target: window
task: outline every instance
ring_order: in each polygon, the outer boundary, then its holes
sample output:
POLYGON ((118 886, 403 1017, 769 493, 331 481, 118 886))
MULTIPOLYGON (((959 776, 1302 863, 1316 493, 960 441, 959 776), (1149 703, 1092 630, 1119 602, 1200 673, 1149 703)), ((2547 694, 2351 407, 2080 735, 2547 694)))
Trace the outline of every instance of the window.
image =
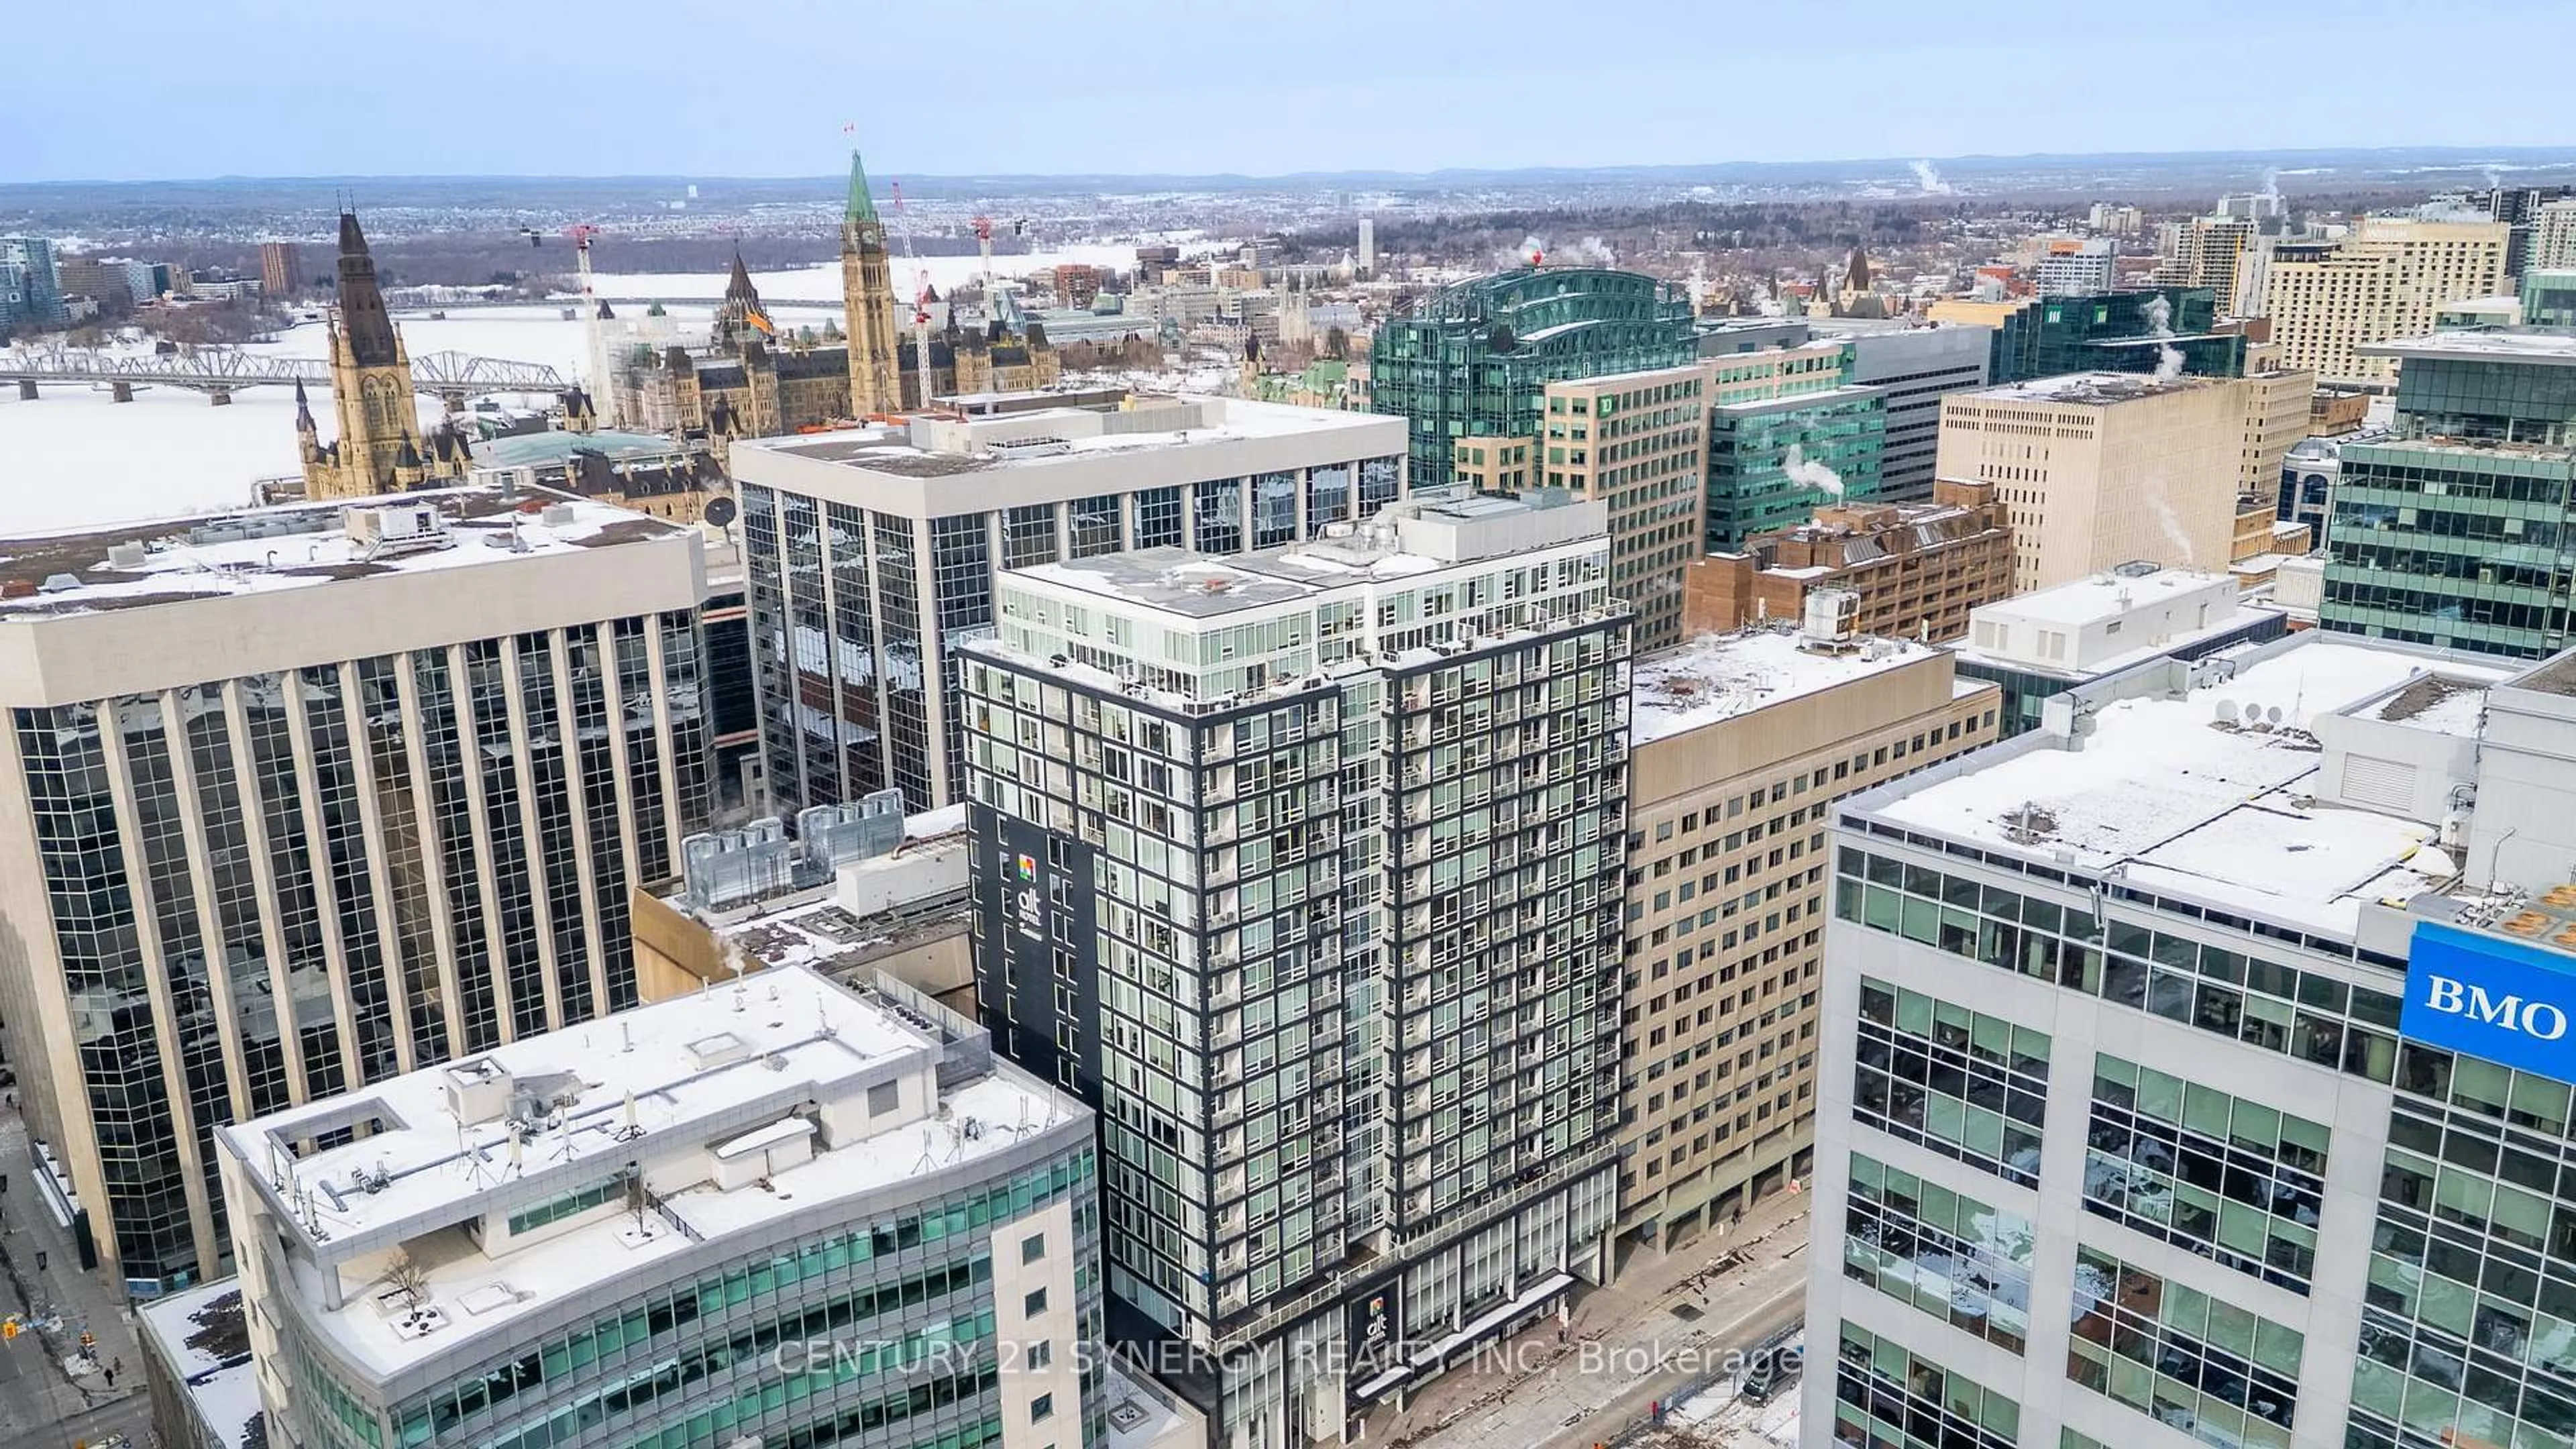
POLYGON ((1043 1422, 1051 1418, 1053 1411, 1052 1393, 1038 1395, 1031 1403, 1030 1414, 1032 1423, 1043 1422))
POLYGON ((1024 1317, 1032 1318, 1043 1315, 1047 1311, 1048 1299, 1047 1289, 1041 1287, 1026 1294, 1024 1298, 1024 1317))
POLYGON ((1043 1260, 1046 1255, 1045 1238, 1043 1232, 1026 1237, 1021 1244, 1021 1260, 1023 1264, 1035 1263, 1043 1260))
POLYGON ((1027 1367, 1032 1370, 1044 1370, 1052 1364, 1051 1341, 1041 1340, 1030 1347, 1027 1358, 1027 1367))
POLYGON ((868 1109, 871 1116, 885 1115, 898 1109, 900 1096, 899 1084, 895 1082, 872 1084, 868 1090, 868 1109))

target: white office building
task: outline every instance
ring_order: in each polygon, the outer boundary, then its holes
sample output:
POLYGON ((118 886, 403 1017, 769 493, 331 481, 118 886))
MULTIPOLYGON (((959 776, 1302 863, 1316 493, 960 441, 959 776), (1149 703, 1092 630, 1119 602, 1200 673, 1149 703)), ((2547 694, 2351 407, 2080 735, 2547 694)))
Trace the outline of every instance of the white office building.
POLYGON ((2576 1143, 2565 1035, 2576 989, 2576 654, 2515 673, 2467 656, 2310 632, 2235 657, 2126 673, 2077 692, 2045 729, 1850 799, 1840 809, 1827 954, 1805 1412, 1812 1444, 2318 1449, 2565 1445, 2576 1431, 2576 1143))
POLYGON ((962 799, 962 749, 951 647, 993 632, 996 576, 1005 569, 1163 546, 1222 556, 1293 544, 1334 523, 1366 519, 1401 495, 1405 433, 1401 418, 1212 398, 1116 396, 1075 406, 1052 394, 960 399, 973 412, 827 434, 736 442, 731 459, 740 500, 762 752, 771 812, 852 801, 887 787, 903 790, 907 812, 937 809, 962 799))
MULTIPOLYGON (((222 1176, 240 1243, 240 1294, 267 1442, 299 1449, 767 1444, 908 1449, 1032 1449, 1106 1441, 1105 1366, 1093 1351, 1100 1315, 1094 1127, 1088 1110, 992 1057, 983 1031, 887 978, 856 991, 791 965, 694 997, 660 1003, 221 1129, 222 1176)), ((147 1317, 156 1352, 185 1367, 187 1301, 147 1317)))

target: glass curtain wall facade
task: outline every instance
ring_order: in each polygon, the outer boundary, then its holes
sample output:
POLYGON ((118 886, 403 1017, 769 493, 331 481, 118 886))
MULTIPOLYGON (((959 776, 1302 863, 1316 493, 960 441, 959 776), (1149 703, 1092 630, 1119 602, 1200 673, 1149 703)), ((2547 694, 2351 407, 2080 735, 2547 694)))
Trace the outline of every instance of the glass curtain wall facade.
MULTIPOLYGON (((1019 1243, 1007 1224, 1039 1221, 1051 1206, 1070 1203, 1074 1241, 1046 1246, 1088 1265, 1100 1252, 1095 1152, 1087 1146, 1011 1174, 950 1172, 932 1195, 861 1222, 835 1222, 678 1274, 602 1296, 582 1319, 389 1402, 301 1337, 309 1330, 288 1315, 283 1337, 301 1423, 315 1449, 540 1449, 576 1442, 626 1449, 683 1449, 753 1440, 798 1449, 981 1449, 1006 1443, 1002 1370, 1030 1366, 1018 1328, 1019 1303, 998 1304, 996 1242, 1019 1243)), ((1108 1408, 1092 1364, 1079 1402, 1050 1406, 1067 1445, 1104 1443, 1108 1408)), ((619 1176, 594 1203, 571 1199, 554 1208, 569 1217, 624 1203, 630 1188, 619 1176)), ((1088 1269, 1077 1278, 1081 1322, 1099 1323, 1100 1288, 1088 1269)), ((1050 1346, 1070 1358, 1080 1343, 1050 1346)))
POLYGON ((1409 315, 1384 322, 1372 345, 1372 409, 1408 418, 1410 475, 1419 484, 1450 479, 1455 440, 1471 436, 1530 437, 1541 432, 1542 389, 1546 382, 1685 365, 1699 355, 1691 305, 1681 286, 1633 273, 1586 267, 1531 267, 1459 283, 1429 295, 1409 315))
POLYGON ((1177 1379, 1231 1444, 1273 1449, 1333 1437, 1410 1377, 1387 1346, 1436 1340, 1492 1314, 1496 1330, 1597 1272, 1614 1206, 1627 626, 1608 598, 1606 549, 1421 574, 1422 587, 1326 601, 1292 617, 1185 634, 1165 615, 1072 605, 1006 588, 1003 640, 967 653, 979 998, 998 1049, 1098 1106, 1102 1121, 1113 1337, 1215 1344, 1226 1360, 1177 1379), (1469 608, 1532 609, 1519 640, 1400 668, 1335 670, 1330 687, 1274 692, 1242 680, 1302 678, 1397 636, 1430 639, 1469 608), (1086 659, 1184 659, 1151 698, 1062 673, 1045 660, 1070 648, 1086 659), (1580 623, 1560 611, 1575 596, 1609 612, 1580 623))
POLYGON ((1991 342, 1988 383, 1995 385, 2092 370, 2154 372, 2165 340, 2182 353, 2187 376, 2243 376, 2247 342, 2241 334, 2209 334, 2217 315, 2216 293, 2210 288, 2169 286, 2037 300, 2004 318, 1991 342), (2159 297, 2166 303, 2165 338, 2159 334, 2150 307, 2159 297))
POLYGON ((1750 534, 1805 522, 1819 506, 1874 499, 1879 495, 1886 436, 1885 397, 1879 389, 1845 387, 1824 393, 1718 406, 1710 413, 1704 543, 1708 552, 1739 552, 1750 534))
POLYGON ((1386 456, 1046 503, 920 518, 848 505, 749 482, 739 482, 755 690, 770 814, 853 800, 887 787, 902 789, 910 813, 953 803, 963 781, 963 737, 951 647, 992 632, 995 580, 999 571, 1138 548, 1187 547, 1204 554, 1234 554, 1311 537, 1328 524, 1367 519, 1402 495, 1402 458, 1386 456))
POLYGON ((106 1181, 105 1219, 87 1225, 142 1297, 214 1276, 229 1257, 213 1134, 215 1127, 636 1003, 627 902, 630 883, 678 871, 677 843, 708 815, 702 670, 695 618, 675 611, 70 705, 13 710, 10 756, 34 826, 87 1100, 58 1107, 89 1119, 106 1181))
MULTIPOLYGON (((2398 1037, 2400 962, 2376 961, 2385 989, 2351 982, 2353 948, 2312 937, 2329 958, 2118 886, 2102 916, 2062 903, 2069 890, 2054 880, 2013 891, 1972 867, 1945 869, 1888 841, 1841 848, 1837 912, 1843 927, 1892 934, 1993 971, 2085 994, 2201 1032, 2218 1058, 2251 1048, 2392 1090, 2384 1147, 2361 1143, 2380 1169, 2344 1443, 2357 1449, 2564 1445, 2576 1428, 2576 1135, 2568 1084, 2398 1037)), ((2124 1059, 2107 1042, 2092 1055, 2088 1125, 2048 1135, 2049 1147, 2083 1145, 2085 1212, 2225 1268, 2200 1292, 2120 1257, 2121 1236, 2081 1234, 2066 1374, 2071 1383, 2217 1444, 2286 1446, 2301 1399, 2302 1333, 2247 1307, 2312 1294, 2326 1171, 2343 1144, 2330 1124, 2310 1119, 2334 1088, 2257 1100, 2124 1059)), ((2023 1322, 2010 1291, 2030 1276, 2025 1201, 1999 1186, 1944 1188, 1854 1153, 1843 1252, 1848 1277, 1949 1324, 2014 1349, 1996 1330, 2023 1322), (1890 1232, 1890 1202, 1943 1231, 1890 1232)), ((1989 1032, 1973 1011, 1862 982, 1860 1073, 1873 1072, 1868 1022, 1918 1017, 1916 1086, 1860 1084, 1855 1107, 1886 1103, 1904 1142, 1943 1141, 1944 1154, 2008 1185, 2039 1165, 2043 1103, 1945 1111, 1922 1083, 2033 1061, 2049 1071, 2047 1042, 2019 1026, 1989 1032), (1982 1145, 1972 1154, 1947 1147, 1953 1137, 1982 1145)))
POLYGON ((2533 357, 2497 357, 2470 333, 2465 343, 2408 348, 2400 377, 2393 438, 2344 444, 2334 487, 2320 621, 2328 628, 2515 657, 2540 659, 2566 646, 2576 591, 2576 447, 2569 446, 2576 419, 2576 342, 2547 344, 2533 357))

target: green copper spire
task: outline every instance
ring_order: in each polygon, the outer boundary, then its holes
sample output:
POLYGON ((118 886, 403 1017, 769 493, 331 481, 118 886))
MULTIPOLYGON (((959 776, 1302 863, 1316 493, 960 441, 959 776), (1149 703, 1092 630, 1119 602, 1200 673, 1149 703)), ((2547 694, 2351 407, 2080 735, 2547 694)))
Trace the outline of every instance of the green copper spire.
POLYGON ((849 224, 877 223, 879 218, 870 194, 868 181, 858 150, 852 152, 846 219, 849 224))

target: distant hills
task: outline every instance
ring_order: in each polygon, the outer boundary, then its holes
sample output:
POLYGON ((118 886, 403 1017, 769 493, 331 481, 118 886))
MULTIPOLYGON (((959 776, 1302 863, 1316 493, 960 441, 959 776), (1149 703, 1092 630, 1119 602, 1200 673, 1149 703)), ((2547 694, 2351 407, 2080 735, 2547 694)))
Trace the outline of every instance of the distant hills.
MULTIPOLYGON (((908 193, 920 197, 1154 192, 1353 191, 1454 193, 1459 191, 1663 187, 1843 188, 1877 186, 1932 195, 2123 180, 2135 184, 2234 175, 2251 184, 2266 172, 2277 173, 2284 191, 2349 188, 2445 172, 2478 179, 2485 173, 2576 172, 2576 144, 2560 147, 2437 147, 2030 154, 1625 166, 1313 171, 1264 176, 1229 173, 896 175, 908 193)), ((504 206, 540 197, 558 205, 594 193, 678 198, 692 185, 720 190, 724 201, 803 200, 837 194, 846 181, 837 173, 805 177, 613 176, 230 177, 188 180, 0 184, 0 209, 41 208, 76 198, 94 205, 140 200, 159 209, 183 209, 193 202, 232 207, 256 192, 299 206, 353 194, 376 205, 407 204, 432 195, 445 207, 504 206)))

